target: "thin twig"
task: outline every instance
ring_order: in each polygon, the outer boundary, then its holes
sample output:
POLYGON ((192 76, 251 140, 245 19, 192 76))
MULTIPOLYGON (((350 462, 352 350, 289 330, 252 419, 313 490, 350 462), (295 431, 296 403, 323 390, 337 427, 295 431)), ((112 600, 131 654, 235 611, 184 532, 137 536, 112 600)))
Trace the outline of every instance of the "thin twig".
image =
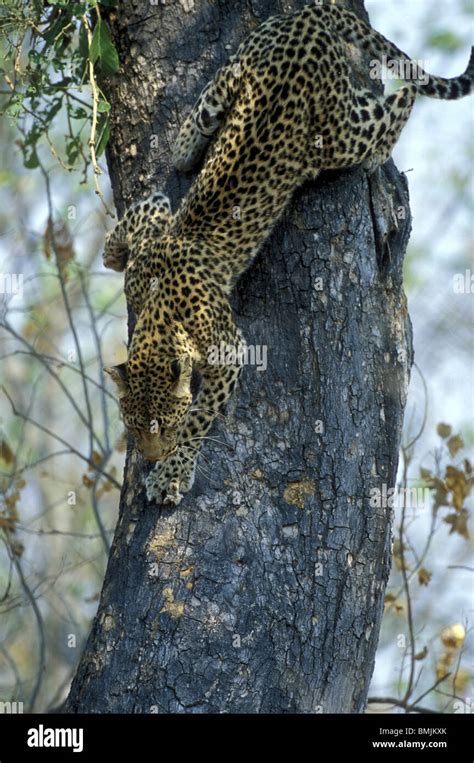
POLYGON ((27 421, 65 446, 82 460, 86 462, 89 466, 102 474, 112 484, 118 489, 121 490, 121 485, 117 482, 113 476, 104 470, 97 464, 96 464, 88 457, 79 451, 73 446, 58 435, 25 414, 17 410, 11 397, 3 384, 0 388, 4 393, 9 401, 14 414, 27 421))
POLYGON ((408 468, 410 461, 409 456, 405 448, 402 448, 404 456, 404 461, 402 483, 404 487, 401 518, 399 534, 401 569, 407 609, 407 617, 410 645, 410 668, 408 684, 403 700, 406 705, 412 693, 415 668, 416 643, 415 639, 412 607, 411 600, 411 595, 406 567, 406 560, 404 552, 405 527, 406 509, 406 490, 408 479, 408 468))
POLYGON ((446 568, 449 569, 461 569, 467 571, 474 572, 474 568, 472 567, 467 566, 463 565, 450 565, 446 568))
MULTIPOLYGON (((38 354, 19 334, 18 337, 20 339, 32 349, 28 351, 24 350, 16 350, 0 356, 0 360, 19 354, 28 355, 32 354, 36 357, 38 355, 42 362, 51 362, 67 368, 78 374, 82 374, 81 370, 72 364, 59 358, 43 354, 38 354)), ((101 387, 100 383, 95 380, 89 375, 85 374, 85 378, 93 385, 99 389, 112 400, 118 404, 118 400, 113 394, 108 391, 106 386, 101 387)))
POLYGON ((22 587, 32 607, 37 625, 38 635, 38 666, 35 680, 31 695, 28 702, 27 709, 28 712, 33 712, 38 695, 41 687, 46 663, 46 643, 45 639, 43 618, 35 597, 25 579, 20 561, 11 550, 12 559, 18 575, 22 587))
POLYGON ((452 674, 448 673, 447 674, 440 678, 427 690, 416 699, 416 700, 412 703, 416 705, 430 693, 433 691, 444 681, 452 674))
POLYGON ((415 443, 416 443, 423 433, 425 428, 427 419, 428 411, 428 390, 427 386, 426 381, 422 372, 418 365, 414 363, 414 367, 418 372, 420 376, 422 382, 424 393, 424 406, 423 419, 419 431, 416 435, 404 448, 407 451, 412 448, 415 443))
POLYGON ((368 699, 368 704, 387 704, 402 708, 409 712, 425 714, 438 714, 437 711, 432 709, 415 705, 407 705, 403 700, 399 700, 395 698, 389 697, 372 697, 368 699))
POLYGON ((106 553, 108 557, 110 550, 110 543, 99 512, 96 489, 97 491, 97 476, 92 486, 91 495, 91 499, 92 507, 94 515, 104 547, 106 553))
MULTIPOLYGON (((18 523, 16 525, 17 529, 28 534, 40 536, 56 535, 95 540, 101 537, 100 533, 83 533, 56 529, 46 530, 39 529, 35 530, 18 523)), ((109 530, 105 530, 106 533, 111 534, 115 531, 111 529, 109 530)))
MULTIPOLYGON (((85 368, 82 355, 82 350, 71 309, 64 279, 60 265, 60 259, 56 243, 54 232, 54 226, 53 209, 50 182, 48 174, 40 161, 39 165, 45 181, 48 212, 48 226, 50 226, 51 242, 53 250, 55 254, 61 293, 68 320, 69 326, 73 337, 82 379, 84 398, 87 412, 88 426, 90 438, 92 444, 93 438, 93 418, 87 382, 85 378, 85 368)), ((91 457, 93 448, 91 444, 91 457)))
MULTIPOLYGON (((61 379, 56 371, 51 367, 42 354, 37 352, 32 345, 17 332, 13 328, 6 320, 1 325, 19 341, 29 348, 29 354, 36 358, 40 362, 41 362, 48 372, 55 380, 69 401, 79 417, 88 430, 93 436, 94 440, 103 454, 104 452, 104 447, 93 429, 90 428, 90 423, 86 418, 77 404, 68 388, 61 379)), ((82 377, 83 373, 82 369, 76 369, 82 377)))
POLYGON ((104 428, 104 433, 106 449, 108 452, 110 449, 109 432, 109 424, 107 407, 105 395, 105 379, 103 369, 103 360, 101 343, 97 328, 96 320, 90 300, 88 291, 85 286, 83 273, 80 270, 79 277, 82 291, 86 304, 90 319, 90 323, 95 343, 99 366, 99 377, 101 393, 101 404, 104 428))

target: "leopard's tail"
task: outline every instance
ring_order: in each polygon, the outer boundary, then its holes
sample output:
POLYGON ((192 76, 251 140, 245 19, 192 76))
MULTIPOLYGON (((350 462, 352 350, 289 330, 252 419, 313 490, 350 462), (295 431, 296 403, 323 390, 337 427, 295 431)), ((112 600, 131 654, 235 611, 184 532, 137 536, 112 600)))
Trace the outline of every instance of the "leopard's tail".
POLYGON ((474 90, 474 47, 471 48, 471 55, 467 68, 463 74, 453 78, 444 78, 431 75, 425 71, 412 59, 394 44, 378 32, 371 28, 350 11, 332 6, 332 23, 334 28, 344 40, 366 51, 380 63, 389 63, 398 77, 416 84, 419 93, 427 96, 449 100, 457 99, 469 94, 474 90))

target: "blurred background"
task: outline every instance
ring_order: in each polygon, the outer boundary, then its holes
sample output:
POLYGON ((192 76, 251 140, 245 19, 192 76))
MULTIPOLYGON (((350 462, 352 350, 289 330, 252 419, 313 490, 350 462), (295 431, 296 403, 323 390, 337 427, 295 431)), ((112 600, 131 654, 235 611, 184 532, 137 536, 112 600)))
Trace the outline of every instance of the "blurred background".
MULTIPOLYGON (((0 356, 1 360, 0 441, 0 701, 23 701, 26 709, 41 711, 57 707, 64 699, 96 609, 117 514, 125 445, 112 385, 103 379, 102 367, 125 360, 126 316, 122 275, 104 269, 101 260, 104 234, 114 223, 83 172, 64 170, 45 140, 38 148, 38 165, 25 168, 20 143, 24 139, 10 116, 0 121, 0 356), (54 232, 48 222, 51 211, 55 221, 54 232)), ((405 262, 405 282, 415 339, 415 360, 406 415, 399 486, 416 488, 415 498, 395 499, 394 563, 370 696, 372 710, 398 712, 410 685, 411 702, 426 693, 420 704, 444 712, 464 712, 474 706, 473 635, 474 565, 468 527, 473 421, 474 364, 473 359, 473 196, 474 118, 472 97, 453 103, 420 98, 393 156, 398 167, 408 177, 414 226, 405 262)), ((473 0, 399 0, 395 3, 365 0, 372 24, 435 75, 455 76, 465 69, 473 36, 474 6, 473 0)), ((65 143, 69 117, 59 110, 47 136, 53 147, 65 143)), ((113 208, 104 157, 99 181, 106 205, 113 208)), ((70 96, 88 101, 87 88, 70 96)))

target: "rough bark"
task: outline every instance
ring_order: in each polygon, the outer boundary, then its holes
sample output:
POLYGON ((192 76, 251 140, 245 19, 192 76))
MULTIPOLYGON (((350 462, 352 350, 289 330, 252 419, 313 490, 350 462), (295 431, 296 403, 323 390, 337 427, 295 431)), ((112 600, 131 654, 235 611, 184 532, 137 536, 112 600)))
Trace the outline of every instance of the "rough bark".
MULTIPOLYGON (((192 493, 175 509, 147 506, 143 490, 143 462, 130 451, 127 456, 119 518, 98 611, 67 702, 68 712, 362 712, 372 672, 390 560, 390 509, 371 506, 371 490, 393 487, 411 358, 411 334, 402 285, 402 260, 409 232, 408 198, 404 181, 390 162, 384 170, 395 206, 407 211, 395 231, 378 185, 372 187, 362 169, 328 176, 300 191, 259 258, 238 285, 234 301, 239 322, 249 343, 268 347, 268 369, 246 368, 226 422, 217 424, 203 449, 202 469, 192 493)), ((109 163, 118 210, 155 187, 165 187, 176 206, 190 182, 169 170, 170 149, 177 127, 202 86, 246 34, 268 15, 300 7, 304 3, 193 1, 156 6, 125 0, 113 25, 124 71, 106 87, 115 111, 109 163)))

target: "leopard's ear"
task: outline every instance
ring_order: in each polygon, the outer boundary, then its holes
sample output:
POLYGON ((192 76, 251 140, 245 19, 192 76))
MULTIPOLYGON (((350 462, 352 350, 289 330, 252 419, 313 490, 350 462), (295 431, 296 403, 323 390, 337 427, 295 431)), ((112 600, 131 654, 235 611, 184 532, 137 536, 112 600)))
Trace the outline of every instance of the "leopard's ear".
POLYGON ((119 399, 123 398, 129 392, 127 377, 127 363, 122 363, 122 364, 110 367, 106 367, 103 369, 105 373, 107 373, 116 384, 117 386, 119 399))

